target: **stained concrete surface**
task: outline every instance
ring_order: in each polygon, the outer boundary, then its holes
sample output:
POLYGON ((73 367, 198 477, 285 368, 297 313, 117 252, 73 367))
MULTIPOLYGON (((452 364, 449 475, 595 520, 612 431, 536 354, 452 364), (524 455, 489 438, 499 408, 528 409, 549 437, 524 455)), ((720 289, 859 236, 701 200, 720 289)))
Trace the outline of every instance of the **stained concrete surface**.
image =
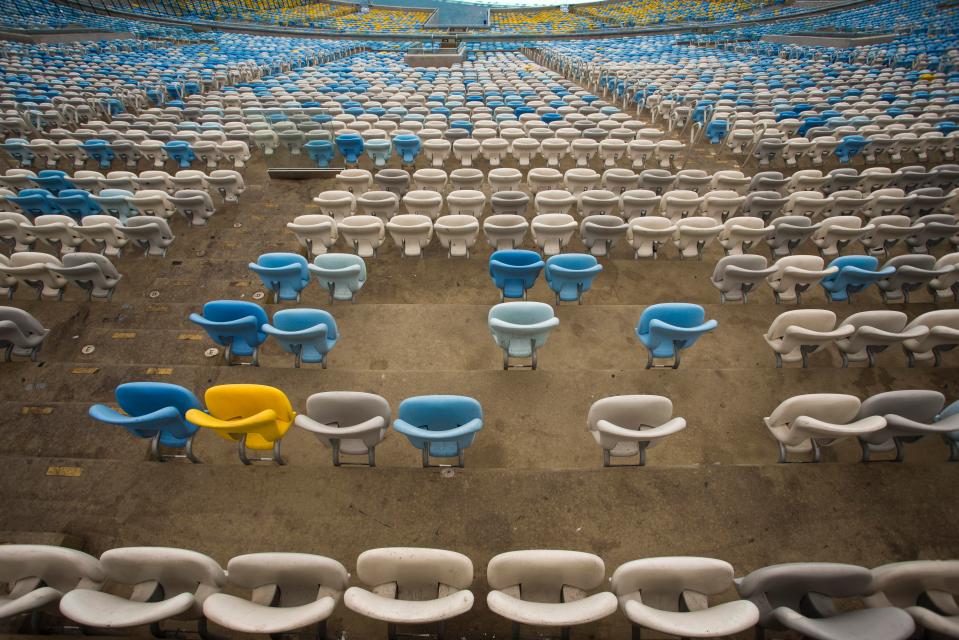
MULTIPOLYGON (((956 464, 947 464, 945 444, 932 438, 908 447, 905 463, 858 464, 858 446, 848 441, 826 450, 821 465, 776 465, 776 447, 761 421, 781 400, 800 393, 841 392, 864 397, 889 389, 940 389, 950 401, 959 397, 958 354, 946 354, 943 368, 908 368, 901 350, 880 354, 878 367, 841 369, 836 351, 813 354, 810 369, 777 368, 762 335, 778 314, 793 307, 774 304, 770 291, 758 289, 747 304, 722 304, 708 277, 723 251, 714 243, 701 261, 681 261, 670 248, 657 260, 634 260, 627 244, 618 245, 582 305, 560 305, 560 324, 542 350, 538 371, 501 371, 502 356, 486 328, 486 314, 500 298, 487 273, 489 249, 481 235, 470 260, 447 258, 435 238, 422 259, 403 258, 389 239, 369 266, 369 280, 353 304, 330 301, 314 282, 298 304, 331 310, 343 334, 325 369, 292 367, 292 359, 268 341, 259 367, 230 367, 203 355, 212 342, 186 318, 210 299, 250 299, 262 286, 246 265, 262 252, 299 250, 285 224, 296 215, 318 211, 310 198, 335 186, 335 180, 269 181, 260 155, 244 171, 249 188, 238 205, 221 205, 207 227, 189 228, 182 219, 172 222, 177 239, 163 260, 128 252, 116 262, 124 278, 111 302, 89 302, 73 287, 62 302, 33 300, 31 292, 17 291, 12 304, 30 311, 52 330, 37 363, 10 362, 0 367, 0 485, 4 497, 0 529, 33 540, 36 532, 62 532, 81 537, 92 554, 123 545, 167 545, 197 549, 225 564, 234 555, 267 549, 327 553, 355 571, 355 557, 367 547, 407 545, 455 549, 473 558, 475 610, 449 624, 449 638, 504 638, 510 625, 486 609, 485 565, 498 552, 526 548, 567 548, 595 552, 606 560, 608 573, 629 559, 658 555, 704 555, 727 559, 742 573, 776 561, 831 560, 874 566, 894 560, 957 557, 956 464), (363 390, 382 394, 395 409, 404 397, 451 392, 476 397, 484 407, 485 427, 466 454, 467 468, 450 474, 420 468, 419 453, 393 432, 378 449, 376 469, 333 468, 328 453, 309 434, 292 428, 283 445, 290 466, 241 466, 232 445, 204 432, 196 441, 202 465, 148 462, 144 443, 85 416, 91 402, 112 402, 115 385, 136 380, 174 382, 201 394, 210 385, 237 382, 271 384, 285 391, 298 411, 311 393, 327 390, 363 390), (586 411, 595 399, 628 392, 668 395, 689 427, 651 450, 646 469, 601 469, 602 452, 585 429, 586 411), (701 303, 720 326, 686 353, 680 370, 644 370, 646 356, 633 331, 644 306, 665 300, 701 303), (47 476, 54 466, 80 467, 79 477, 47 476)), ((840 318, 857 311, 886 307, 904 310, 911 318, 935 307, 924 292, 908 305, 884 305, 873 290, 849 304, 829 304, 818 290, 805 298, 803 308, 831 308, 840 318)), ((339 607, 330 623, 330 633, 358 639, 383 635, 384 627, 339 607)), ((627 625, 619 614, 573 632, 577 638, 626 637, 627 625)), ((686 168, 736 168, 737 161, 711 147, 698 149, 686 168)), ((529 298, 552 303, 552 295, 541 278, 529 298)), ((265 304, 268 313, 297 304, 265 304)))

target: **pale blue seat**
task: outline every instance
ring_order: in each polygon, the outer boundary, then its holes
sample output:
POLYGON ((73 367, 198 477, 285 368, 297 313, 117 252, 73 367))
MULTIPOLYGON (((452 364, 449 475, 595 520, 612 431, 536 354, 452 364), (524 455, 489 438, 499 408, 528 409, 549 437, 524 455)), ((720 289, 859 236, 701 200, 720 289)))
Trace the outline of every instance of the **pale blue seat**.
POLYGON ((259 255, 256 263, 249 263, 249 268, 258 275, 265 286, 273 292, 273 301, 286 300, 299 301, 302 290, 309 284, 310 278, 307 260, 299 254, 278 252, 259 255))
POLYGON ((449 395, 432 395, 407 398, 400 404, 397 418, 393 424, 395 431, 406 436, 412 445, 422 451, 423 467, 431 467, 431 457, 444 458, 458 457, 458 467, 464 467, 464 451, 472 444, 476 434, 483 426, 483 418, 482 409, 478 401, 470 397, 449 395))
POLYGON ((393 146, 395 151, 400 157, 403 164, 413 164, 421 149, 421 142, 418 136, 411 134, 401 134, 393 137, 393 146))
POLYGON ((332 142, 325 140, 312 140, 303 145, 303 146, 311 160, 316 163, 317 166, 322 168, 329 167, 334 157, 335 153, 334 146, 332 142))
POLYGON ((219 300, 209 302, 204 305, 202 315, 193 313, 189 316, 190 320, 203 328, 214 342, 226 348, 225 357, 227 364, 232 365, 234 356, 252 357, 252 365, 258 366, 258 348, 268 337, 261 329, 269 320, 264 310, 257 304, 246 301, 219 300))
POLYGON ((102 210, 98 203, 92 198, 90 193, 84 190, 71 188, 61 190, 58 195, 52 199, 62 214, 70 216, 79 221, 84 217, 101 213, 102 210))
POLYGON ((28 147, 29 141, 21 138, 10 138, 3 142, 0 147, 5 151, 22 167, 27 167, 31 166, 35 155, 28 147))
POLYGON ((510 358, 531 358, 530 369, 537 369, 537 352, 545 343, 550 333, 559 323, 550 305, 539 302, 520 301, 501 303, 492 307, 488 315, 488 325, 496 343, 504 351, 503 368, 508 370, 510 358))
POLYGON ((120 413, 106 405, 96 404, 90 407, 89 415, 97 421, 122 427, 136 437, 149 439, 153 459, 162 460, 166 457, 160 450, 161 446, 172 449, 184 450, 184 456, 192 462, 199 462, 192 450, 194 437, 200 428, 184 420, 186 412, 191 409, 202 410, 202 406, 192 392, 178 385, 156 382, 133 382, 119 385, 115 391, 116 402, 124 413, 120 413))
POLYGON ((546 261, 545 276, 548 286, 554 291, 557 304, 563 301, 575 301, 581 303, 581 295, 590 289, 592 282, 603 269, 596 257, 591 255, 570 253, 552 256, 546 261))
POLYGON ((365 151, 376 167, 381 167, 387 164, 391 155, 392 146, 389 140, 379 139, 372 139, 365 142, 365 151))
POLYGON ((359 134, 345 133, 336 136, 335 141, 337 149, 343 157, 346 164, 351 165, 355 165, 358 161, 364 150, 364 142, 362 138, 359 134))
POLYGON ((163 148, 169 158, 178 164, 181 169, 189 169, 196 157, 192 148, 188 142, 183 140, 171 140, 163 145, 163 148))
POLYGON ((891 266, 877 271, 879 263, 877 257, 860 255, 839 256, 827 265, 827 269, 834 267, 838 268, 837 272, 823 278, 820 282, 830 301, 852 301, 853 294, 858 293, 869 286, 876 284, 880 280, 888 277, 895 273, 895 267, 891 266))
POLYGON ((944 439, 949 447, 950 451, 949 461, 952 462, 959 460, 959 399, 949 405, 934 418, 936 423, 947 421, 956 424, 956 430, 945 435, 944 439))
POLYGON ((716 320, 705 321, 705 312, 702 306, 686 303, 662 303, 649 306, 643 312, 636 330, 637 336, 648 351, 647 369, 654 367, 654 358, 672 358, 673 362, 671 366, 674 370, 680 366, 680 352, 692 346, 702 335, 715 329, 718 325, 716 320))
POLYGON ((98 194, 91 196, 91 199, 97 203, 103 212, 116 218, 124 225, 129 219, 138 215, 138 210, 131 206, 129 199, 133 197, 133 193, 127 190, 119 189, 104 189, 98 194))
POLYGON ((489 271, 494 283, 501 291, 501 301, 510 298, 526 298, 528 290, 533 287, 545 264, 539 254, 528 250, 513 249, 496 251, 489 258, 489 271))
POLYGON ((317 279, 321 287, 329 291, 330 300, 347 300, 354 301, 354 296, 363 286, 367 277, 367 272, 365 262, 362 257, 353 254, 335 253, 328 253, 314 257, 313 264, 308 265, 308 269, 317 279))
POLYGON ((59 214, 60 210, 57 206, 52 194, 48 191, 44 189, 22 189, 16 196, 10 195, 4 197, 5 201, 13 204, 19 208, 24 214, 35 217, 41 215, 48 215, 59 214))
POLYGON ((285 351, 295 355, 295 367, 299 368, 301 363, 320 363, 325 370, 327 366, 326 355, 334 347, 339 337, 337 327, 333 316, 327 312, 319 309, 297 308, 277 311, 274 315, 272 323, 263 325, 262 331, 277 340, 285 351))

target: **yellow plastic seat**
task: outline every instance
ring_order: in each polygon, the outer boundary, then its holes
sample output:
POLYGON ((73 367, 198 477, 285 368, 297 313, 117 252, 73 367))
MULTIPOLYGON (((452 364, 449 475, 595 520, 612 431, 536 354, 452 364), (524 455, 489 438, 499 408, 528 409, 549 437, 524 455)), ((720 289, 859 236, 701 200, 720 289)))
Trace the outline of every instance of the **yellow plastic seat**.
POLYGON ((254 461, 272 461, 279 465, 285 464, 281 454, 281 441, 292 423, 296 415, 287 396, 280 390, 270 386, 251 384, 228 384, 211 387, 205 394, 206 413, 192 408, 185 415, 187 421, 199 427, 209 429, 224 439, 238 443, 240 460, 246 465, 254 461), (272 451, 272 456, 252 459, 246 455, 246 448, 258 451, 272 451))

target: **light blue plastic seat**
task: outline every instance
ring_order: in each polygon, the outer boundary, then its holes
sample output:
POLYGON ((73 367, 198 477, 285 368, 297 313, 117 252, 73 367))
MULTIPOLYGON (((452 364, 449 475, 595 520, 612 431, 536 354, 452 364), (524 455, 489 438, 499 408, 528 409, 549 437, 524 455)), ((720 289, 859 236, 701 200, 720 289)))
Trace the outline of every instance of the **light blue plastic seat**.
POLYGON ((109 169, 116 155, 111 148, 108 141, 100 139, 91 139, 83 142, 81 146, 85 154, 91 159, 98 163, 100 168, 105 169, 109 169))
POLYGON ((489 271, 494 283, 501 291, 501 300, 510 299, 527 298, 527 292, 534 284, 545 264, 538 253, 527 250, 512 249, 496 251, 490 256, 489 265, 489 271))
POLYGON ((19 208, 25 215, 32 216, 59 214, 60 210, 50 192, 44 189, 23 189, 15 196, 12 195, 4 197, 5 201, 13 204, 19 208))
POLYGON ((944 439, 950 450, 949 461, 952 462, 959 460, 959 399, 942 410, 935 418, 936 423, 948 421, 955 424, 958 429, 943 435, 944 439))
POLYGON ((877 271, 879 263, 877 258, 872 256, 851 255, 839 257, 830 262, 826 269, 837 266, 838 272, 824 278, 819 282, 826 292, 830 301, 847 301, 851 303, 853 294, 858 293, 869 286, 875 284, 881 279, 891 276, 895 271, 895 267, 891 266, 877 271))
POLYGON ((209 302, 204 305, 202 315, 193 313, 189 316, 190 320, 203 328, 214 342, 226 348, 225 359, 228 365, 232 365, 235 356, 252 357, 251 365, 258 366, 258 349, 268 336, 260 330, 269 320, 264 310, 257 304, 245 301, 219 300, 209 302))
POLYGON ((125 413, 120 413, 106 405, 96 404, 90 407, 88 414, 97 421, 122 427, 134 436, 151 440, 150 446, 153 459, 162 460, 167 457, 185 457, 192 462, 199 462, 192 450, 194 437, 199 428, 185 420, 185 413, 191 409, 202 410, 202 406, 192 392, 178 385, 156 382, 134 382, 119 385, 115 391, 116 402, 125 413), (166 456, 160 451, 161 446, 184 451, 183 455, 166 456))
POLYGON ((308 265, 308 269, 317 279, 321 287, 329 291, 330 301, 337 300, 348 300, 353 302, 355 295, 363 286, 367 277, 367 272, 365 262, 362 257, 353 254, 335 253, 328 253, 314 257, 313 264, 308 265))
POLYGON ((692 346, 702 335, 715 329, 718 325, 716 320, 705 321, 705 312, 702 306, 686 303, 662 303, 649 306, 643 312, 636 330, 637 336, 648 351, 647 369, 654 367, 654 358, 672 358, 674 362, 670 366, 676 370, 680 364, 680 352, 692 346))
POLYGON ((27 167, 32 166, 35 155, 27 146, 30 141, 20 138, 10 138, 3 142, 0 147, 5 151, 22 167, 27 167))
POLYGON ((139 211, 130 205, 129 198, 133 197, 133 193, 127 190, 119 189, 104 189, 99 194, 90 197, 99 205, 101 211, 118 219, 122 224, 126 224, 129 219, 138 215, 139 211))
POLYGON ((277 311, 274 315, 272 323, 263 325, 262 331, 277 340, 284 350, 295 355, 295 367, 299 368, 301 363, 320 363, 323 369, 327 368, 326 355, 335 345, 339 337, 337 327, 333 316, 327 312, 319 309, 298 308, 277 311))
POLYGON ((603 269, 594 255, 572 253, 552 256, 546 261, 545 276, 548 286, 554 291, 557 304, 563 301, 575 301, 581 304, 582 294, 589 290, 594 279, 603 269))
POLYGON ((329 167, 334 157, 335 153, 334 146, 332 142, 325 140, 312 140, 303 145, 303 146, 311 160, 316 163, 317 166, 322 168, 329 167))
POLYGON ((355 165, 358 161, 364 150, 364 142, 362 138, 359 134, 354 134, 348 133, 335 136, 336 147, 348 165, 355 165))
POLYGON ((188 142, 183 140, 171 140, 163 145, 163 148, 169 158, 178 164, 181 169, 189 169, 196 158, 194 151, 188 142))
POLYGON ((374 166, 379 167, 385 166, 388 162, 391 155, 392 146, 389 140, 379 139, 373 139, 365 142, 365 150, 367 154, 373 162, 374 166))
POLYGON ((488 315, 488 324, 496 344, 504 351, 503 368, 508 370, 510 358, 531 358, 530 369, 537 369, 537 352, 545 343, 552 329, 560 323, 551 306, 545 303, 521 301, 501 303, 492 307, 488 315))
POLYGON ((31 180, 38 188, 47 190, 56 196, 61 190, 74 189, 74 185, 70 182, 68 174, 63 171, 46 169, 48 170, 42 170, 31 180))
POLYGON ((59 195, 52 199, 62 214, 70 216, 79 221, 85 216, 99 214, 102 210, 98 203, 93 200, 90 193, 84 190, 71 188, 60 191, 59 195))
POLYGON ((421 149, 421 142, 418 136, 411 134, 401 134, 393 137, 393 147, 395 151, 400 157, 403 164, 414 164, 421 149))
POLYGON ((430 463, 431 457, 444 458, 458 457, 458 467, 464 467, 464 451, 472 444, 476 434, 483 426, 482 408, 478 401, 470 397, 449 395, 432 395, 407 398, 400 404, 397 418, 393 424, 395 431, 406 436, 412 445, 422 451, 423 467, 435 466, 430 463))
POLYGON ((259 255, 256 263, 249 263, 249 268, 257 274, 265 286, 273 292, 273 301, 286 300, 299 301, 301 292, 309 283, 310 278, 307 260, 299 254, 278 252, 259 255))

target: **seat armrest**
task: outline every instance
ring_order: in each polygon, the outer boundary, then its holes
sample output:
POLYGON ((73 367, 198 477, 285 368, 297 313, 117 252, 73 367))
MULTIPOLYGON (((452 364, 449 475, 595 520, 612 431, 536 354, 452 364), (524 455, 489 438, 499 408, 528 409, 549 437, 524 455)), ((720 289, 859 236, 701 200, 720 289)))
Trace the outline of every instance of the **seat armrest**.
POLYGON ((393 424, 394 430, 405 435, 426 440, 435 441, 442 441, 451 440, 476 432, 482 428, 483 424, 481 419, 476 418, 454 429, 439 431, 431 431, 417 427, 406 422, 401 419, 396 419, 393 424))
POLYGON ((489 320, 489 324, 490 328, 497 329, 514 335, 525 336, 538 334, 559 324, 559 319, 555 317, 549 319, 535 324, 519 325, 503 321, 497 318, 493 318, 489 320))
POLYGON ((811 433, 811 435, 825 437, 839 437, 863 435, 881 430, 886 427, 886 419, 880 416, 870 416, 845 425, 840 425, 826 422, 807 416, 799 416, 792 423, 794 429, 802 429, 811 433))
POLYGON ((164 421, 178 419, 181 417, 180 412, 174 407, 164 407, 148 414, 137 416, 131 416, 120 413, 105 405, 99 404, 91 406, 88 413, 94 419, 102 422, 126 427, 133 426, 147 425, 159 421, 164 421))
POLYGON ((277 423, 278 418, 276 412, 272 409, 266 409, 251 416, 230 420, 222 420, 202 411, 195 409, 189 409, 185 416, 188 421, 201 427, 224 430, 237 429, 244 431, 252 430, 259 426, 277 423))
POLYGON ((308 431, 315 433, 322 434, 331 438, 351 438, 360 437, 365 434, 371 432, 378 431, 387 427, 387 423, 382 416, 376 416, 356 425, 345 427, 331 427, 323 423, 317 421, 304 414, 298 414, 294 421, 295 425, 308 431))

